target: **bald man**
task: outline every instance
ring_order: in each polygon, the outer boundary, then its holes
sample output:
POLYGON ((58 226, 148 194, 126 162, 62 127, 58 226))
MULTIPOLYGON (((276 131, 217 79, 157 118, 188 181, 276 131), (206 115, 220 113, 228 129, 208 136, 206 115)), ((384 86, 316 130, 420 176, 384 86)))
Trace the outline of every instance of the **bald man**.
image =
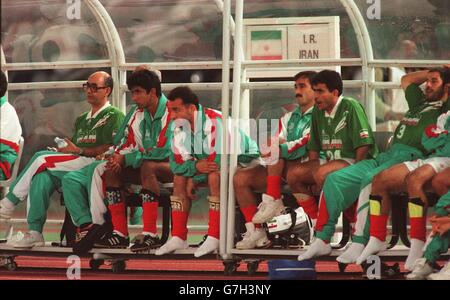
POLYGON ((124 114, 109 103, 108 98, 113 88, 113 79, 107 72, 96 72, 89 76, 88 81, 82 85, 92 110, 84 113, 76 119, 74 132, 71 139, 65 138, 67 145, 54 151, 39 151, 31 159, 15 181, 11 185, 9 193, 0 202, 0 219, 10 219, 16 206, 27 198, 27 213, 28 231, 22 240, 18 241, 14 246, 18 248, 28 248, 44 245, 44 239, 42 234, 47 212, 50 202, 50 198, 54 191, 61 186, 61 178, 69 172, 78 170, 95 161, 95 157, 106 152, 113 143, 113 137, 119 128, 124 118, 124 114))

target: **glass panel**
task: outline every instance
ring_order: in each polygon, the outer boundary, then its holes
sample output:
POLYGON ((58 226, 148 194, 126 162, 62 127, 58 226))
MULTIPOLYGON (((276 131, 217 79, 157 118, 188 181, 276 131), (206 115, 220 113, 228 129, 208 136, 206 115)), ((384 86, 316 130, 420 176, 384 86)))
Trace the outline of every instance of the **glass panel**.
MULTIPOLYGON (((360 57, 356 36, 352 25, 348 16, 344 8, 338 0, 323 0, 319 1, 303 0, 278 0, 274 1, 270 0, 246 0, 244 7, 244 18, 266 18, 289 17, 308 17, 331 16, 340 16, 340 32, 341 58, 355 58, 360 57)), ((235 10, 233 1, 233 7, 232 9, 233 15, 235 10)))
MULTIPOLYGON (((221 110, 221 91, 219 90, 215 91, 207 90, 199 90, 194 92, 198 97, 201 105, 207 107, 214 109, 221 110)), ((130 108, 133 103, 131 98, 131 94, 127 90, 126 95, 126 109, 128 112, 130 108)), ((170 93, 170 89, 166 89, 162 86, 162 91, 166 96, 170 93)), ((230 98, 231 100, 231 95, 230 98)))
POLYGON ((9 91, 9 102, 16 108, 22 128, 25 141, 25 147, 22 158, 22 167, 32 156, 37 151, 46 149, 47 146, 55 146, 54 139, 56 136, 63 137, 71 137, 73 133, 74 125, 76 118, 82 113, 89 109, 85 94, 81 88, 79 89, 55 89, 41 90, 19 91, 9 91))
POLYGON ((389 131, 393 132, 408 109, 408 106, 403 89, 384 89, 382 90, 376 90, 376 113, 377 131, 389 131))
MULTIPOLYGON (((283 116, 284 114, 293 110, 298 107, 295 97, 295 94, 293 90, 285 89, 272 89, 268 90, 254 90, 250 92, 250 118, 258 120, 263 119, 267 119, 268 133, 271 129, 270 126, 271 120, 276 120, 283 116)), ((344 88, 343 95, 357 99, 361 102, 361 89, 357 88, 344 88)))
POLYGON ((102 2, 112 18, 121 38, 127 62, 150 62, 173 61, 202 61, 222 59, 222 20, 221 15, 213 1, 207 0, 191 1, 183 0, 175 1, 143 0, 139 1, 103 0, 102 2))
POLYGON ((2 14, 1 21, 1 40, 7 62, 49 62, 104 59, 108 58, 107 47, 97 21, 83 1, 75 1, 81 6, 74 6, 63 1, 42 1, 38 4, 32 0, 22 1, 5 0, 0 2, 2 14))
POLYGON ((372 42, 375 59, 438 59, 447 60, 450 56, 450 1, 444 0, 408 0, 406 5, 406 1, 397 0, 387 1, 380 1, 380 9, 377 16, 377 7, 367 3, 367 0, 355 0, 366 23, 372 42))

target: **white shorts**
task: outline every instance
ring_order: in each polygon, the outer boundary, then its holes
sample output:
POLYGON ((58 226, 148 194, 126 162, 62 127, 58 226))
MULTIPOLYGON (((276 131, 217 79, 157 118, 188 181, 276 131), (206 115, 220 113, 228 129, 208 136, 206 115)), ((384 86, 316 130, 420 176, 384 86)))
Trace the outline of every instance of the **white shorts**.
MULTIPOLYGON (((355 163, 355 159, 349 158, 340 158, 335 160, 342 160, 346 162, 350 165, 353 165, 355 163)), ((320 165, 323 165, 329 162, 328 160, 320 158, 319 161, 320 161, 320 165)))
POLYGON ((417 160, 404 162, 404 163, 410 172, 414 171, 420 167, 428 164, 429 165, 433 168, 436 173, 439 173, 445 169, 450 167, 450 158, 446 157, 433 157, 424 160, 420 159, 417 160))

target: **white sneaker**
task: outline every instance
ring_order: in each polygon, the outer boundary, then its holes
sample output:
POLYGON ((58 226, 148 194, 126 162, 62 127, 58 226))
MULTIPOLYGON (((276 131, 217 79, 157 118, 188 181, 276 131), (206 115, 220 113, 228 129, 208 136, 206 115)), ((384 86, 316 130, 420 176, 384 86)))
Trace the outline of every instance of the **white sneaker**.
POLYGON ((9 199, 5 198, 0 201, 0 219, 11 219, 12 216, 15 209, 15 207, 9 199))
POLYGON ((427 264, 426 258, 421 258, 417 260, 416 261, 412 272, 406 275, 406 279, 409 280, 422 280, 426 279, 427 276, 433 273, 433 268, 428 262, 427 264))
POLYGON ((26 232, 23 238, 14 243, 13 246, 15 248, 24 248, 41 247, 45 245, 45 242, 42 234, 36 231, 29 231, 31 232, 26 232))
POLYGON ((270 244, 270 242, 267 237, 266 231, 262 228, 255 228, 255 225, 251 222, 249 222, 245 224, 247 230, 245 234, 243 234, 243 239, 240 241, 236 243, 236 248, 241 250, 258 248, 262 248, 270 244))
POLYGON ((427 279, 432 280, 450 280, 450 262, 448 262, 439 272, 428 275, 427 279))
POLYGON ((165 244, 155 251, 155 255, 162 255, 166 254, 171 253, 177 250, 187 249, 189 246, 186 240, 182 240, 182 239, 176 236, 174 236, 167 242, 165 244))
POLYGON ((213 252, 219 248, 219 240, 216 238, 209 236, 208 236, 201 246, 194 252, 194 256, 196 257, 200 257, 202 256, 213 252))
POLYGON ((252 222, 256 224, 261 224, 266 222, 270 220, 274 217, 280 214, 284 210, 284 206, 282 200, 280 199, 275 199, 272 197, 266 194, 262 194, 262 201, 258 207, 258 209, 257 213, 253 216, 252 222))

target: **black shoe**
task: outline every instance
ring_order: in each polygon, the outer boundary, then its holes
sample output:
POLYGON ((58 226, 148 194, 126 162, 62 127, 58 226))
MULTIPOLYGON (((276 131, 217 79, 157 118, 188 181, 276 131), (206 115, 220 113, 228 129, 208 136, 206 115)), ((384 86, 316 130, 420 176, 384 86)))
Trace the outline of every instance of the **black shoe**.
POLYGON ((77 235, 77 240, 73 247, 74 254, 83 254, 89 252, 93 247, 95 242, 101 238, 105 234, 105 230, 102 225, 94 224, 89 224, 80 228, 80 232, 77 235))
POLYGON ((114 232, 106 234, 101 238, 101 239, 94 244, 94 247, 99 248, 128 248, 130 241, 128 237, 123 237, 118 234, 114 232))
POLYGON ((133 252, 138 252, 159 248, 162 244, 160 238, 157 236, 153 237, 149 235, 139 234, 141 235, 136 236, 134 240, 134 245, 129 249, 133 252))

